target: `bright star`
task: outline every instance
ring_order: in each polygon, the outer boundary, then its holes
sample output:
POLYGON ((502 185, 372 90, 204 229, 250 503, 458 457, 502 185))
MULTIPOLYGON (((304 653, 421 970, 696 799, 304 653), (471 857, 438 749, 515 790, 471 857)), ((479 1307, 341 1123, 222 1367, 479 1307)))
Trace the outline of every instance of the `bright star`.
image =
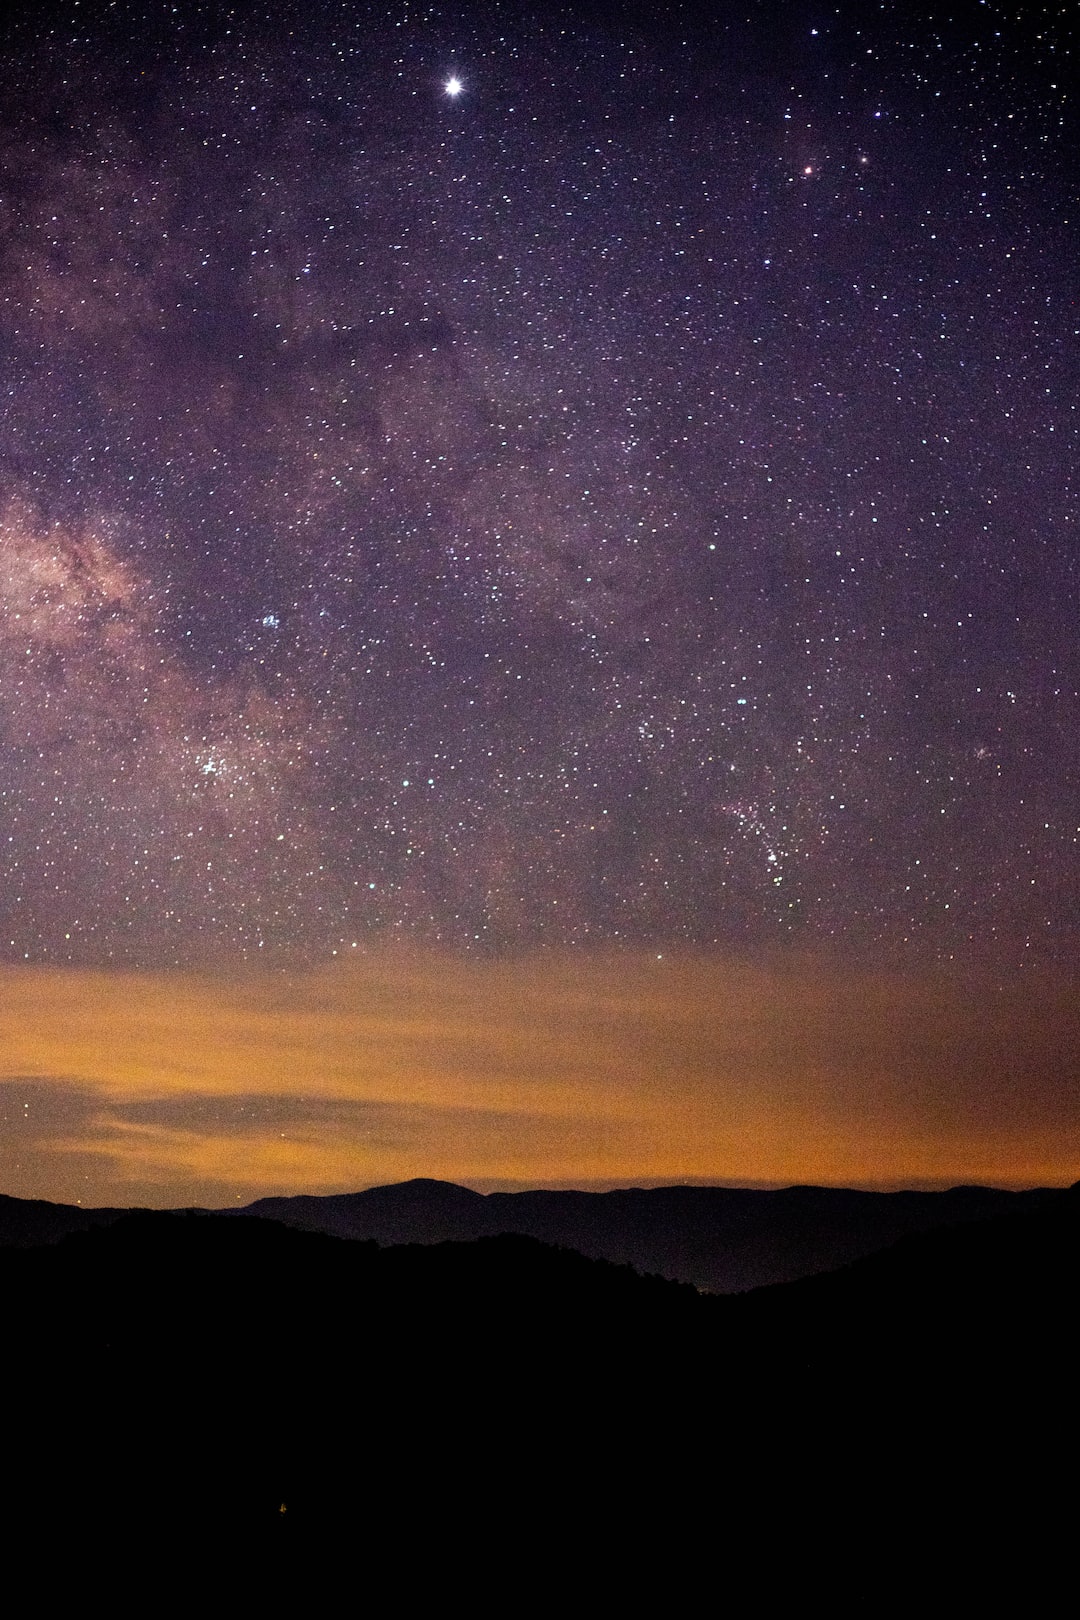
POLYGON ((456 98, 463 92, 464 86, 461 80, 456 75, 452 75, 445 83, 444 87, 446 95, 452 98, 456 98))

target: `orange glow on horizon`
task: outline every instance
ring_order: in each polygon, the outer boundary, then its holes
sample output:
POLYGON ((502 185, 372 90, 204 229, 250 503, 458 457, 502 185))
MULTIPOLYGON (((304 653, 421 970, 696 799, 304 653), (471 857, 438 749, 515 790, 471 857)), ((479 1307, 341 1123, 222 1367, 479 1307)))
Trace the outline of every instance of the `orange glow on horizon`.
POLYGON ((1005 995, 984 987, 862 974, 805 961, 768 968, 703 956, 547 957, 508 963, 385 952, 342 967, 291 976, 207 976, 6 969, 0 976, 0 1096, 7 1124, 0 1148, 0 1192, 88 1203, 222 1204, 273 1193, 342 1191, 423 1174, 478 1185, 700 1180, 875 1185, 986 1181, 1001 1185, 1061 1184, 1077 1176, 1078 1017, 1072 996, 1048 986, 1005 995))

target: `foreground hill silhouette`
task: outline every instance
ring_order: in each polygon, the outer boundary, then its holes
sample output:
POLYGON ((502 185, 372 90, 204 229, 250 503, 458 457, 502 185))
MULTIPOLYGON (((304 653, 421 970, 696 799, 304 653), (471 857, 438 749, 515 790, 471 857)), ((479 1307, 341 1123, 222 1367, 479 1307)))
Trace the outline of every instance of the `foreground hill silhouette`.
POLYGON ((163 1534, 190 1551, 215 1534, 244 1549, 252 1569, 310 1571, 342 1559, 360 1577, 412 1593, 535 1591, 545 1580, 604 1595, 652 1581, 665 1591, 703 1564, 728 1586, 751 1563, 759 1592, 773 1589, 786 1568, 799 1592, 844 1582, 869 1554, 888 1567, 891 1586, 932 1553, 948 1563, 957 1594, 970 1595, 977 1550, 1026 1550, 1027 1600, 1067 1539, 1072 1510, 1057 1477, 1076 1454, 1074 1340, 1080 1199, 1074 1192, 1022 1212, 918 1235, 839 1271, 726 1299, 514 1235, 382 1249, 250 1218, 135 1213, 44 1247, 0 1252, 0 1295, 7 1309, 0 1372, 8 1398, 0 1512, 8 1530, 93 1524, 97 1545, 163 1534))
POLYGON ((128 1209, 107 1207, 91 1208, 53 1203, 45 1200, 27 1200, 0 1194, 0 1248, 28 1248, 55 1243, 70 1235, 109 1225, 132 1212, 128 1209))

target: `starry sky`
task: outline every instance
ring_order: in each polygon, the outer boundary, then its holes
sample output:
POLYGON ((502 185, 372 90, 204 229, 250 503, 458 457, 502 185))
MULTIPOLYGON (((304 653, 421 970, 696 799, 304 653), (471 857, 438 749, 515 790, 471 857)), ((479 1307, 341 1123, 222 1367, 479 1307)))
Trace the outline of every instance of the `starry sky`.
POLYGON ((637 1178, 1070 1181, 1080 1144, 1074 981, 1080 917, 1080 671, 1077 464, 1080 217, 1072 7, 989 4, 645 6, 77 3, 9 7, 0 40, 0 1181, 8 1192, 160 1203, 345 1187, 433 1172, 485 1185, 637 1178))

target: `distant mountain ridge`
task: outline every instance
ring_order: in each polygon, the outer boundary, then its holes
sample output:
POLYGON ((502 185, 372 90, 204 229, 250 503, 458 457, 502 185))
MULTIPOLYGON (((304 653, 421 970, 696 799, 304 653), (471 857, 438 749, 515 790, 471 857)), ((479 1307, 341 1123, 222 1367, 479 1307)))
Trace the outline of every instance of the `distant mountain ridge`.
POLYGON ((957 1187, 943 1192, 873 1192, 800 1186, 775 1191, 693 1186, 589 1192, 547 1190, 481 1194, 445 1181, 418 1179, 353 1194, 260 1199, 239 1213, 267 1218, 302 1229, 385 1245, 468 1240, 507 1233, 523 1235, 717 1293, 733 1293, 830 1271, 886 1248, 902 1238, 948 1226, 1047 1208, 1068 1195, 1061 1188, 1011 1192, 979 1187, 957 1187))
MULTIPOLYGON (((1063 1188, 1011 1192, 979 1187, 958 1187, 942 1192, 878 1192, 798 1186, 775 1191, 695 1186, 621 1189, 607 1192, 539 1191, 482 1194, 452 1183, 420 1178, 349 1194, 263 1198, 244 1208, 220 1213, 269 1219, 296 1229, 388 1246, 468 1241, 505 1234, 526 1236, 717 1293, 733 1293, 828 1272, 887 1248, 903 1238, 1004 1215, 1048 1211, 1070 1195, 1063 1188)), ((72 1233, 108 1226, 129 1212, 119 1209, 89 1209, 0 1196, 0 1247, 30 1247, 54 1243, 72 1233)))

